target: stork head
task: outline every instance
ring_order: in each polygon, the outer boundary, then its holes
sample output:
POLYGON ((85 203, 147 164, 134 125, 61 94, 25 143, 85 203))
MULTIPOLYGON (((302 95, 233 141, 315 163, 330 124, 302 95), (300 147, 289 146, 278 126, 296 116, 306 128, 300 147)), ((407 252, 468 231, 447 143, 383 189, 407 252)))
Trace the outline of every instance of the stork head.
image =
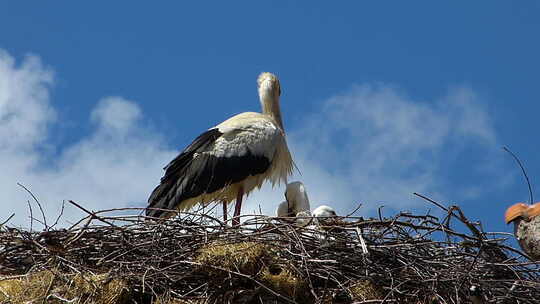
POLYGON ((296 181, 297 182, 292 182, 287 185, 285 193, 285 197, 289 205, 289 208, 292 209, 295 214, 301 211, 310 211, 310 205, 306 190, 302 182, 296 181))
POLYGON ((322 205, 318 207, 313 211, 313 215, 316 217, 328 217, 337 216, 337 215, 334 209, 331 207, 324 205, 322 205))
POLYGON ((528 221, 540 214, 540 202, 532 205, 528 205, 524 203, 516 203, 508 208, 505 213, 505 221, 507 224, 511 222, 516 220, 521 219, 528 221))
POLYGON ((269 95, 273 97, 279 97, 281 94, 280 84, 279 80, 276 75, 268 72, 264 72, 259 75, 257 80, 258 88, 260 96, 267 96, 269 95))
POLYGON ((276 122, 283 132, 284 130, 283 123, 279 106, 279 100, 281 93, 280 83, 278 79, 274 74, 268 72, 264 72, 259 75, 257 81, 258 87, 258 91, 263 113, 271 116, 276 122))

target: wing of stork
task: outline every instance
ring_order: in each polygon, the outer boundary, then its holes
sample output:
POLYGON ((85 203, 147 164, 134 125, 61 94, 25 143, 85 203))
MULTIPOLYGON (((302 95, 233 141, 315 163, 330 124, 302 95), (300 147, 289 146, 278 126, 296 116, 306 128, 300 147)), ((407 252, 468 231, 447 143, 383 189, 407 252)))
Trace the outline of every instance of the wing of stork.
MULTIPOLYGON (((226 190, 229 186, 242 181, 251 176, 258 176, 268 171, 271 166, 280 144, 285 142, 284 134, 268 116, 258 113, 249 112, 236 115, 215 127, 208 130, 200 135, 164 168, 166 172, 159 185, 154 189, 148 201, 148 208, 173 209, 186 210, 198 203, 205 203, 213 201, 221 201, 230 202, 236 198, 236 194, 226 190)), ((171 216, 166 211, 147 209, 146 215, 156 217, 164 217, 171 216)), ((270 177, 274 183, 277 178, 270 177)), ((247 194, 251 189, 246 189, 247 194)))

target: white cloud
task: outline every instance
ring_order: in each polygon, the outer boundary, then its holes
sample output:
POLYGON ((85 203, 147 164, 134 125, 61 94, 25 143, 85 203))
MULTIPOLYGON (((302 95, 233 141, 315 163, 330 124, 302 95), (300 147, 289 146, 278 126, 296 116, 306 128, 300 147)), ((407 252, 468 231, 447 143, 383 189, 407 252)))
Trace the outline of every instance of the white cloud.
MULTIPOLYGON (((52 72, 41 64, 39 58, 33 56, 25 58, 20 65, 16 65, 14 59, 5 52, 0 52, 0 161, 1 167, 0 190, 5 218, 13 212, 17 214, 10 224, 28 226, 28 218, 29 212, 26 201, 32 199, 15 183, 19 182, 25 185, 38 197, 44 208, 49 219, 54 218, 59 212, 62 200, 70 199, 79 202, 89 209, 97 210, 107 208, 124 207, 131 203, 143 207, 149 192, 158 181, 162 173, 162 167, 177 153, 163 147, 161 141, 162 136, 143 127, 141 109, 134 102, 118 97, 103 98, 89 116, 95 127, 94 132, 70 146, 62 148, 60 156, 51 163, 40 152, 47 139, 49 126, 55 121, 56 114, 50 103, 48 92, 53 81, 52 72)), ((81 217, 84 213, 68 205, 65 210, 63 219, 72 221, 81 217)), ((34 216, 38 215, 36 206, 34 204, 34 216)))
POLYGON ((100 132, 111 132, 118 135, 123 135, 124 132, 132 130, 136 125, 137 121, 141 118, 142 114, 138 106, 131 102, 119 97, 109 97, 100 101, 91 114, 91 120, 98 125, 97 126, 100 132))
POLYGON ((0 150, 11 150, 16 149, 20 152, 34 148, 39 143, 46 139, 47 125, 55 119, 55 113, 49 104, 49 88, 53 81, 53 75, 50 69, 43 67, 39 59, 34 56, 27 56, 22 64, 17 67, 14 59, 7 53, 0 49, 0 150))
MULTIPOLYGON (((450 190, 454 199, 461 193, 468 197, 477 195, 484 184, 471 183, 464 185, 452 181, 446 172, 461 164, 459 159, 465 155, 480 153, 482 158, 467 169, 483 179, 494 166, 493 158, 486 151, 498 148, 496 136, 489 116, 479 99, 470 88, 453 88, 442 98, 431 101, 420 101, 409 98, 394 87, 379 84, 356 86, 344 94, 330 98, 322 104, 318 110, 304 117, 296 130, 288 130, 289 144, 302 175, 297 175, 291 179, 305 182, 313 206, 331 203, 342 214, 355 208, 358 202, 365 203, 361 214, 372 213, 381 203, 396 210, 415 207, 420 201, 412 196, 412 192, 436 194, 438 198, 449 197, 450 190)), ((49 100, 49 91, 53 81, 53 73, 34 56, 27 57, 19 64, 6 52, 0 51, 0 175, 0 192, 5 218, 13 211, 16 215, 11 224, 28 226, 28 209, 25 202, 31 198, 15 184, 20 182, 29 187, 42 203, 49 219, 58 214, 63 199, 72 199, 94 210, 132 205, 145 206, 147 197, 162 175, 162 167, 178 153, 163 146, 163 135, 146 127, 144 116, 137 104, 121 97, 108 97, 101 100, 88 117, 94 128, 89 135, 66 147, 58 147, 59 155, 51 160, 41 152, 48 143, 49 130, 58 117, 49 100)), ((258 212, 260 205, 264 214, 273 214, 278 203, 283 200, 283 188, 271 189, 267 184, 260 193, 256 191, 248 198, 242 213, 258 212)), ((74 221, 85 214, 68 205, 63 219, 74 221)))
MULTIPOLYGON (((298 130, 289 131, 288 140, 296 162, 302 173, 292 178, 305 182, 313 206, 331 203, 341 214, 350 212, 363 202, 360 214, 372 214, 381 205, 397 210, 408 209, 420 206, 420 200, 413 197, 412 192, 429 194, 441 199, 471 198, 484 184, 462 184, 460 180, 452 181, 445 173, 463 165, 458 159, 472 150, 482 154, 487 158, 467 168, 486 179, 490 172, 484 169, 496 167, 496 161, 488 151, 498 149, 495 132, 488 113, 474 92, 467 88, 453 88, 442 98, 432 101, 418 101, 410 99, 394 87, 379 84, 355 86, 344 94, 330 98, 322 104, 320 110, 307 116, 298 130)), ((261 193, 255 193, 248 201, 248 210, 257 210, 259 202, 268 202, 261 205, 265 213, 271 213, 277 203, 283 200, 283 189, 273 190, 266 186, 261 193)))

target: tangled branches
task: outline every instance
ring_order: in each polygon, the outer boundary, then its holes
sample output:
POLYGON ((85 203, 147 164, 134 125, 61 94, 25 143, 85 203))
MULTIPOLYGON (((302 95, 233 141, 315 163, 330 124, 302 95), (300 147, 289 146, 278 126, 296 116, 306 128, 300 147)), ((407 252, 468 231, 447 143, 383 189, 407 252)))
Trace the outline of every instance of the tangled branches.
MULTIPOLYGON (((291 219, 249 215, 239 227, 232 228, 221 221, 206 214, 181 213, 174 219, 156 223, 141 216, 112 216, 113 210, 91 212, 78 205, 89 214, 72 228, 35 232, 5 227, 0 232, 0 273, 4 280, 49 269, 60 277, 84 273, 107 274, 108 278, 126 282, 131 297, 138 302, 148 302, 166 293, 171 298, 185 300, 177 303, 267 303, 461 303, 469 301, 471 285, 479 288, 486 303, 535 303, 540 297, 540 265, 528 261, 525 255, 505 243, 506 233, 485 233, 480 225, 469 221, 457 206, 447 208, 424 197, 442 209, 445 215, 442 219, 429 215, 398 214, 390 218, 365 219, 357 217, 330 218, 322 224, 299 227, 291 219)), ((62 297, 49 286, 47 296, 62 297)))

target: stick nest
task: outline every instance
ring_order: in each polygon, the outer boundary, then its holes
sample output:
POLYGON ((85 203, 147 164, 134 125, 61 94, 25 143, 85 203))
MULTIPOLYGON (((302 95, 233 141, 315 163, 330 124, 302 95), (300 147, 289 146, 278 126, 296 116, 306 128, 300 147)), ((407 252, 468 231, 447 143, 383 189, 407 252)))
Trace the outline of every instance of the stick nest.
POLYGON ((91 212, 72 202, 89 214, 70 229, 54 229, 48 226, 39 232, 0 225, 0 302, 21 303, 31 302, 42 303, 302 303, 470 303, 471 286, 475 286, 486 303, 536 303, 540 297, 540 265, 529 261, 523 253, 507 244, 508 234, 484 232, 480 224, 469 221, 457 206, 447 208, 433 201, 444 212, 442 217, 401 213, 389 218, 342 217, 303 227, 293 224, 291 219, 262 216, 250 216, 238 227, 233 228, 207 214, 180 213, 175 219, 158 222, 150 221, 141 216, 112 216, 114 210, 91 212))

